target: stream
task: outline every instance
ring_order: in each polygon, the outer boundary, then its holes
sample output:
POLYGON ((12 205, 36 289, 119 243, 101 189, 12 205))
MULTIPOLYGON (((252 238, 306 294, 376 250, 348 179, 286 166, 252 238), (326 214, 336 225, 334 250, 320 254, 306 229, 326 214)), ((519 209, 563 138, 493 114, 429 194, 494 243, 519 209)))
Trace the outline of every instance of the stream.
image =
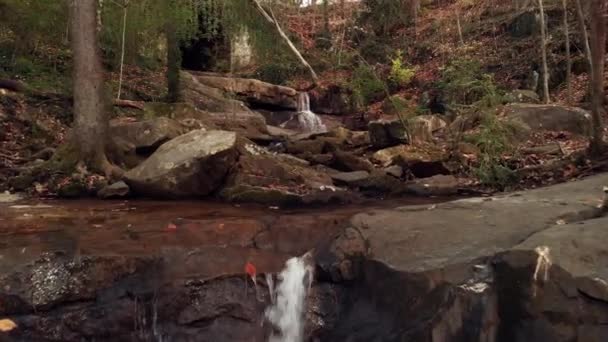
POLYGON ((362 211, 407 205, 435 203, 443 200, 416 198, 370 202, 360 205, 299 209, 184 201, 105 201, 89 200, 67 201, 27 201, 14 204, 0 204, 0 286, 0 319, 8 316, 18 325, 14 341, 79 341, 83 340, 142 341, 263 341, 300 342, 303 334, 310 337, 312 321, 322 328, 324 312, 338 310, 325 292, 334 285, 315 284, 311 291, 306 314, 301 311, 308 287, 299 277, 307 276, 307 283, 312 281, 312 271, 300 268, 280 274, 289 258, 292 265, 300 261, 296 257, 331 242, 348 224, 350 217, 362 211), (271 280, 276 279, 277 307, 271 310, 273 291, 271 280), (251 281, 247 264, 254 266, 256 286, 251 281), (300 294, 295 298, 289 297, 295 287, 300 294), (284 329, 294 330, 285 334, 284 329))

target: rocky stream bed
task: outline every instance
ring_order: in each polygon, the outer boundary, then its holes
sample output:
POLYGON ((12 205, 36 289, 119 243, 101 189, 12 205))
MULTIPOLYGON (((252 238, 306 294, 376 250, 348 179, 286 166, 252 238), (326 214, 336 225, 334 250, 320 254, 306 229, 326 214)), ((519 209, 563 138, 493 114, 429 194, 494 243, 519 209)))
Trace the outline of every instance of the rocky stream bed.
POLYGON ((265 341, 271 329, 262 317, 270 299, 266 291, 259 291, 259 301, 251 284, 246 285, 245 263, 255 264, 261 289, 266 287, 262 274, 279 272, 287 259, 314 249, 316 276, 307 300, 305 336, 307 341, 565 341, 599 342, 608 340, 608 275, 607 218, 601 216, 602 186, 608 183, 606 174, 557 186, 494 197, 470 198, 447 202, 385 203, 317 209, 272 210, 265 207, 245 207, 196 202, 109 202, 89 201, 67 202, 16 202, 0 204, 0 319, 9 319, 17 326, 10 331, 0 332, 1 341, 265 341))

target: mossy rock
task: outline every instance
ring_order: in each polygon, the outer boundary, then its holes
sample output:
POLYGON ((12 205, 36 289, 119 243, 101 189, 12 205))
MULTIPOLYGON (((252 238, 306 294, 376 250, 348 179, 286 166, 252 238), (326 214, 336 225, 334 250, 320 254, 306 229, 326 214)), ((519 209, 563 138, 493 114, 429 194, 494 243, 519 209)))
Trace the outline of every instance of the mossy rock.
POLYGON ((74 179, 67 184, 61 186, 56 189, 57 195, 62 198, 69 198, 67 199, 85 197, 89 195, 89 190, 86 184, 80 180, 74 180, 74 179))

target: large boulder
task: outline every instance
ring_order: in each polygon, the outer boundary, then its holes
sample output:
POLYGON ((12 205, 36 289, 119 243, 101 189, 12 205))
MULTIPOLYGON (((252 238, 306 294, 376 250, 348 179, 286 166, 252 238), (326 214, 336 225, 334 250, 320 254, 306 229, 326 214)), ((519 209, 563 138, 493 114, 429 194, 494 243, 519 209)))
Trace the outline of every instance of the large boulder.
POLYGON ((268 131, 265 118, 259 113, 251 111, 241 103, 237 105, 225 107, 210 107, 200 104, 199 102, 208 98, 203 95, 198 95, 193 99, 187 99, 188 102, 176 103, 171 104, 167 103, 146 103, 144 107, 144 117, 152 120, 167 117, 178 122, 187 130, 202 129, 218 129, 236 132, 245 137, 254 139, 268 137, 268 131))
POLYGON ((172 140, 164 144, 144 162, 125 174, 125 181, 135 193, 148 196, 173 198, 196 197, 207 196, 219 187, 237 158, 237 135, 232 132, 212 130, 212 131, 195 130, 172 140))
POLYGON ((376 148, 383 148, 397 145, 401 143, 407 143, 408 141, 407 132, 403 124, 400 120, 378 120, 374 121, 371 121, 368 125, 369 138, 372 145, 376 148))
MULTIPOLYGON (((560 226, 560 218, 570 213, 587 210, 601 198, 601 187, 608 179, 603 175, 577 182, 500 197, 466 199, 442 204, 413 206, 358 214, 352 220, 351 235, 361 234, 365 242, 363 256, 349 257, 348 269, 357 271, 348 275, 356 277, 358 297, 345 296, 346 310, 341 311, 338 322, 329 333, 328 340, 364 340, 370 336, 382 340, 425 341, 603 341, 608 338, 608 332, 604 326, 608 319, 606 281, 608 277, 606 239, 607 217, 560 226), (382 317, 381 323, 357 324, 357 318, 362 311, 366 317, 382 317)), ((343 261, 335 256, 326 268, 334 272, 343 261)))
POLYGON ((225 186, 220 192, 220 196, 224 199, 231 202, 246 202, 261 203, 271 205, 293 205, 305 203, 313 203, 333 201, 347 201, 344 191, 333 187, 332 179, 326 174, 313 169, 303 164, 295 163, 289 158, 250 148, 245 148, 251 153, 242 153, 225 186))
POLYGON ((350 96, 347 90, 341 87, 333 85, 327 88, 318 88, 310 92, 310 103, 312 111, 316 113, 335 115, 340 115, 349 114, 352 110, 351 105, 350 96))
POLYGON ((540 97, 535 91, 523 89, 517 89, 512 91, 506 95, 506 101, 514 103, 523 103, 540 104, 540 97))
POLYGON ((436 115, 421 115, 412 118, 408 120, 408 124, 409 134, 412 142, 417 143, 431 142, 433 139, 433 134, 438 131, 445 128, 447 125, 446 121, 436 115))
POLYGON ((131 145, 134 150, 146 154, 153 152, 157 148, 164 143, 187 132, 185 127, 175 120, 165 117, 157 117, 145 121, 127 122, 116 120, 110 121, 109 134, 113 139, 117 138, 131 145))
POLYGON ((288 87, 271 84, 260 80, 234 77, 226 77, 216 74, 193 72, 189 72, 199 83, 222 91, 222 92, 231 94, 252 105, 270 106, 288 109, 297 109, 297 97, 298 93, 295 89, 288 87))
POLYGON ((387 167, 393 165, 398 165, 408 170, 415 176, 421 178, 430 177, 439 174, 449 174, 449 171, 445 165, 447 158, 445 151, 431 145, 422 145, 418 146, 404 145, 399 145, 378 151, 373 154, 371 159, 382 166, 387 167))
MULTIPOLYGON (((508 25, 508 29, 510 33, 513 37, 519 38, 531 36, 539 32, 541 27, 540 18, 535 11, 525 11, 513 18, 513 19, 508 25)), ((548 18, 544 19, 547 21, 548 18)))
POLYGON ((408 192, 420 196, 442 196, 457 195, 460 184, 457 178, 451 175, 436 175, 431 177, 417 179, 407 186, 408 192))
POLYGON ((531 129, 535 131, 541 130, 554 131, 565 131, 581 135, 590 135, 592 128, 592 122, 590 113, 580 108, 557 105, 537 104, 528 104, 518 103, 505 106, 505 114, 508 120, 512 120, 524 123, 531 129))
POLYGON ((219 129, 236 132, 240 135, 250 139, 265 139, 269 137, 268 127, 263 116, 256 112, 247 109, 233 112, 207 112, 211 122, 219 129))
POLYGON ((196 108, 207 111, 220 112, 232 112, 244 110, 248 107, 241 101, 235 100, 228 97, 223 90, 201 83, 196 76, 188 72, 182 72, 180 77, 183 96, 185 101, 194 105, 196 108))

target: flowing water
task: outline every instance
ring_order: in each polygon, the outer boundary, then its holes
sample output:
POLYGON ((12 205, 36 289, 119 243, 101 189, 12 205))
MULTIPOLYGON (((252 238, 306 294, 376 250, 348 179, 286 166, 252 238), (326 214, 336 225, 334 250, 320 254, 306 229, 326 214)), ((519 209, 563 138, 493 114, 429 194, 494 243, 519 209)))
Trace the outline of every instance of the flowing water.
POLYGON ((311 111, 310 106, 310 98, 307 92, 301 92, 298 96, 298 120, 302 129, 308 132, 317 133, 322 133, 327 131, 327 128, 322 121, 320 117, 311 111))
POLYGON ((294 258, 333 239, 348 223, 351 216, 362 211, 411 204, 433 203, 439 200, 414 198, 391 201, 378 201, 356 205, 301 209, 280 209, 257 206, 244 206, 204 202, 171 201, 26 201, 15 204, 0 203, 0 298, 5 290, 19 297, 28 288, 31 276, 34 294, 23 296, 24 300, 32 298, 42 310, 22 315, 20 307, 0 307, 0 314, 7 315, 17 323, 24 340, 36 340, 50 329, 68 333, 76 339, 82 336, 112 336, 116 340, 153 341, 244 341, 299 342, 304 339, 304 313, 315 294, 310 288, 313 277, 311 254, 294 258), (246 283, 244 266, 249 262, 256 267, 253 274, 266 275, 266 282, 261 282, 259 295, 246 283), (67 326, 60 314, 56 320, 48 320, 58 311, 72 318, 70 309, 78 313, 78 322, 67 326), (263 326, 257 324, 261 319, 273 326, 274 335, 263 326), (16 275, 32 274, 22 279, 16 275), (11 279, 16 283, 2 283, 11 279))
POLYGON ((307 295, 312 283, 313 275, 313 269, 309 261, 310 255, 308 254, 302 257, 289 259, 286 263, 285 269, 280 273, 279 278, 280 283, 277 290, 277 297, 276 301, 266 312, 266 316, 271 323, 277 328, 279 332, 270 336, 269 342, 301 342, 303 339, 303 331, 304 321, 303 316, 306 304, 307 295))

